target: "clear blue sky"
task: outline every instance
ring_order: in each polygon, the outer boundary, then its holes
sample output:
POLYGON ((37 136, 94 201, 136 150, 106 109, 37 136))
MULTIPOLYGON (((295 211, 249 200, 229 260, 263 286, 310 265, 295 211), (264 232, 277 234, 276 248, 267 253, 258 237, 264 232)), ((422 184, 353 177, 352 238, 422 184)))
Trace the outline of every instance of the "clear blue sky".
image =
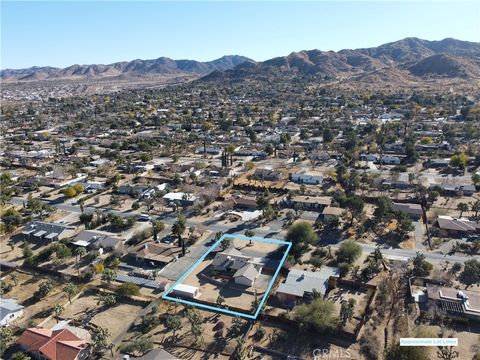
POLYGON ((240 54, 260 61, 304 49, 339 50, 345 48, 370 47, 412 36, 430 40, 439 40, 447 37, 480 42, 480 1, 456 2, 393 2, 389 1, 365 2, 244 2, 100 2, 15 2, 1 1, 1 68, 22 68, 35 65, 66 66, 74 64, 108 63, 137 59, 151 59, 165 56, 177 59, 211 60, 226 54, 240 54))

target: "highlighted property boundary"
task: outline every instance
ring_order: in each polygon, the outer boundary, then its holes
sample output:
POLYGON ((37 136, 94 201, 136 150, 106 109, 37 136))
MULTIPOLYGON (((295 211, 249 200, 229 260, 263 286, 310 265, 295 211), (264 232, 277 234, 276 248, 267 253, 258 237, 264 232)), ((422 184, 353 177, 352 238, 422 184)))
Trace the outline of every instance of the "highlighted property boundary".
POLYGON ((162 296, 163 299, 206 309, 220 312, 235 316, 239 316, 250 319, 256 319, 268 295, 289 252, 292 245, 292 243, 286 241, 256 237, 248 237, 241 235, 225 234, 213 244, 194 264, 190 266, 184 274, 171 286, 165 292, 162 296), (208 305, 169 296, 175 287, 179 284, 206 258, 210 252, 218 246, 224 238, 239 239, 257 241, 278 244, 288 246, 268 286, 262 299, 253 315, 208 305))

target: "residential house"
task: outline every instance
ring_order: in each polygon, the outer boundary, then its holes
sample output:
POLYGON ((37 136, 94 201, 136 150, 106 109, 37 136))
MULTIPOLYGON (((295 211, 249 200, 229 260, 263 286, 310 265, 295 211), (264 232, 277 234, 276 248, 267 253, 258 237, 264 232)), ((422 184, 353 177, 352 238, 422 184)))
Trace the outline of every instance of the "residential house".
POLYGON ((385 155, 380 158, 380 162, 383 164, 392 165, 399 165, 401 164, 401 160, 398 156, 386 155, 385 155))
POLYGON ((323 209, 331 204, 333 198, 326 196, 308 196, 298 195, 290 198, 286 197, 282 200, 282 204, 287 207, 303 209, 304 210, 308 210, 323 211, 323 209))
POLYGON ((480 224, 477 222, 471 221, 467 219, 463 218, 454 218, 450 216, 441 215, 436 219, 435 225, 442 230, 444 230, 451 236, 468 234, 479 233, 480 231, 480 224))
POLYGON ((309 172, 304 172, 302 173, 296 173, 291 175, 291 181, 292 181, 296 183, 314 185, 321 185, 323 181, 323 176, 322 176, 318 173, 309 172))
POLYGON ((262 271, 263 266, 260 259, 245 255, 241 252, 233 247, 221 252, 217 253, 212 263, 212 265, 215 269, 223 271, 235 271, 233 277, 236 284, 248 286, 252 286, 262 271))
POLYGON ((57 330, 38 328, 28 328, 23 333, 16 341, 22 348, 26 352, 31 354, 36 358, 42 360, 80 360, 89 359, 91 352, 91 347, 87 340, 82 339, 67 329, 61 329, 57 330))
POLYGON ((240 209, 256 210, 257 206, 256 198, 252 196, 236 196, 238 197, 234 197, 233 202, 234 200, 234 207, 240 209))
POLYGON ((163 200, 164 199, 171 205, 176 205, 177 203, 183 206, 189 206, 194 204, 197 199, 194 195, 190 193, 178 192, 170 192, 163 196, 163 200))
POLYGON ((171 262, 176 260, 181 253, 182 249, 179 247, 167 244, 152 242, 148 242, 143 244, 142 244, 133 251, 129 253, 129 255, 135 257, 136 261, 149 264, 156 267, 162 267, 171 262))
POLYGON ((15 299, 9 299, 0 297, 0 327, 7 326, 14 321, 23 315, 24 306, 18 304, 15 299))
POLYGON ((328 206, 323 209, 322 213, 318 216, 317 222, 321 222, 325 223, 335 218, 340 218, 345 211, 345 210, 341 208, 328 206))
POLYGON ((312 272, 295 269, 291 269, 284 283, 280 284, 276 292, 276 296, 279 301, 287 306, 291 307, 300 302, 307 301, 307 302, 313 298, 314 293, 318 293, 324 296, 328 289, 328 282, 330 277, 334 276, 338 276, 338 269, 325 266, 316 272, 312 272))
POLYGON ((440 310, 442 313, 446 313, 450 317, 456 319, 468 319, 480 321, 480 292, 465 290, 459 290, 455 288, 443 286, 428 279, 418 278, 411 278, 409 282, 410 293, 414 301, 424 304, 429 310, 436 311, 440 310))
POLYGON ((378 154, 374 154, 362 153, 360 156, 360 160, 365 161, 374 162, 378 161, 379 157, 379 155, 378 154))
POLYGON ((72 244, 76 246, 97 249, 102 249, 108 251, 120 251, 125 240, 119 237, 114 234, 107 232, 95 230, 83 230, 73 239, 72 244))
POLYGON ((441 286, 436 284, 426 283, 427 298, 430 304, 433 303, 447 313, 453 316, 468 318, 473 320, 480 321, 480 293, 466 290, 460 291, 454 288, 441 286))
POLYGON ((64 237, 65 233, 69 228, 63 225, 55 223, 51 223, 39 221, 33 221, 25 226, 22 232, 25 240, 42 241, 55 241, 60 239, 64 237))
POLYGON ((279 181, 283 179, 283 173, 279 171, 274 169, 262 168, 257 168, 252 176, 253 179, 261 180, 274 181, 279 181))
POLYGON ((416 220, 420 219, 423 213, 421 205, 417 204, 409 203, 395 203, 395 201, 392 205, 392 210, 398 212, 400 211, 405 213, 409 215, 412 219, 416 220))

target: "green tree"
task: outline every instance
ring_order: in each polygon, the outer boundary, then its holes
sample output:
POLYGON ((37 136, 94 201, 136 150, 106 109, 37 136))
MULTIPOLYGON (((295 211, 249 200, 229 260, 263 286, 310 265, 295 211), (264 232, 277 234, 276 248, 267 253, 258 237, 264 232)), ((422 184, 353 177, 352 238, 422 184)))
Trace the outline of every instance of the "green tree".
POLYGON ((182 326, 180 317, 176 315, 171 315, 167 317, 167 319, 165 325, 168 330, 173 332, 173 338, 176 338, 176 333, 182 326))
POLYGON ((153 220, 152 223, 152 228, 154 241, 157 241, 158 237, 158 233, 159 233, 165 229, 165 225, 162 221, 158 220, 153 220))
POLYGON ((350 301, 342 301, 341 305, 340 314, 339 318, 341 326, 345 326, 347 322, 351 320, 354 314, 355 301, 356 300, 352 298, 348 300, 350 301))
POLYGON ((476 259, 471 259, 464 262, 464 269, 462 273, 462 280, 469 284, 475 283, 479 281, 480 281, 480 261, 476 259))
POLYGON ((116 296, 112 294, 102 293, 96 297, 98 303, 102 303, 105 306, 112 306, 116 304, 117 300, 116 296))
POLYGON ((17 352, 12 355, 11 360, 31 360, 31 357, 26 354, 22 352, 17 352))
POLYGON ((478 215, 480 211, 480 200, 475 201, 477 202, 471 203, 471 211, 475 213, 475 217, 478 217, 478 215))
POLYGON ((73 283, 69 282, 64 286, 63 291, 64 292, 66 293, 68 297, 69 303, 71 303, 71 298, 77 294, 78 294, 79 290, 79 288, 73 283))
POLYGON ((230 237, 226 237, 220 242, 220 246, 223 251, 224 251, 229 248, 232 244, 232 239, 230 237))
POLYGON ((294 314, 294 317, 298 324, 301 330, 314 331, 321 333, 330 333, 334 331, 338 323, 338 319, 334 316, 335 308, 334 304, 321 298, 316 298, 312 303, 298 306, 294 314))
POLYGON ((480 174, 476 174, 478 173, 472 175, 471 179, 474 185, 477 186, 480 184, 480 174))
POLYGON ((107 348, 108 346, 108 340, 111 335, 110 331, 108 329, 98 326, 99 327, 94 327, 92 331, 91 332, 91 337, 93 345, 94 351, 98 352, 103 350, 107 348))
POLYGON ((184 240, 182 236, 184 232, 186 229, 186 220, 184 216, 180 214, 177 218, 177 221, 173 224, 172 229, 172 233, 177 236, 180 246, 181 244, 182 250, 182 256, 185 256, 186 253, 185 244, 184 240))
POLYGON ((139 294, 140 290, 140 289, 137 284, 125 282, 119 286, 118 286, 116 290, 119 295, 124 296, 135 296, 139 294))
POLYGON ((113 281, 115 281, 118 275, 116 271, 112 269, 107 269, 109 268, 105 269, 102 275, 101 279, 109 284, 113 281))
POLYGON ((12 207, 7 210, 1 215, 1 219, 4 225, 5 232, 8 233, 13 232, 16 228, 22 224, 22 218, 21 214, 14 208, 12 207))
POLYGON ((342 263, 342 262, 346 263, 351 264, 359 258, 362 253, 362 248, 358 244, 351 240, 346 241, 342 242, 338 249, 336 253, 338 263, 342 263))
POLYGON ((353 226, 353 222, 356 218, 358 220, 363 214, 364 204, 363 199, 356 195, 352 195, 352 196, 347 197, 345 201, 345 205, 347 209, 350 214, 350 226, 353 226))
POLYGON ((16 287, 18 284, 18 275, 15 273, 11 273, 9 276, 10 279, 14 284, 16 287))
POLYGON ((60 316, 64 311, 65 309, 61 304, 57 303, 53 305, 53 312, 55 317, 58 323, 58 321, 60 316))
POLYGON ((458 216, 462 217, 463 213, 464 212, 469 210, 469 207, 467 203, 464 203, 462 202, 457 205, 457 209, 460 211, 460 215, 458 216))
POLYGON ((468 162, 468 157, 466 154, 462 153, 454 155, 450 158, 450 160, 449 165, 454 168, 458 169, 459 170, 463 170, 465 169, 468 162))
POLYGON ((415 257, 414 257, 412 261, 413 267, 413 275, 422 277, 424 276, 428 276, 433 267, 433 265, 427 261, 425 259, 425 255, 419 252, 417 252, 415 257))
POLYGON ((287 241, 292 242, 292 254, 295 259, 299 259, 308 248, 310 244, 314 244, 318 241, 318 237, 313 229, 312 225, 307 222, 298 222, 289 227, 287 232, 286 239, 287 241))
POLYGON ((2 356, 6 349, 10 346, 14 339, 14 336, 12 331, 10 327, 0 327, 0 340, 1 338, 0 345, 0 356, 1 354, 2 356))
POLYGON ((223 296, 219 295, 216 300, 216 305, 219 307, 223 307, 223 305, 225 302, 225 300, 223 296))
POLYGON ((39 284, 39 287, 37 292, 36 293, 37 298, 41 299, 45 297, 52 291, 54 286, 54 282, 50 279, 47 279, 39 284))

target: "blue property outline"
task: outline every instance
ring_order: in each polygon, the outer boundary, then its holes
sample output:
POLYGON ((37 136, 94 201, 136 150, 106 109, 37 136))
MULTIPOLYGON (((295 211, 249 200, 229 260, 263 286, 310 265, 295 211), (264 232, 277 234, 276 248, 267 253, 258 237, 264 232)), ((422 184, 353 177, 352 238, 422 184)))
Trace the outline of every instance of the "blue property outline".
POLYGON ((250 319, 256 319, 268 295, 289 252, 292 246, 291 242, 273 239, 254 237, 249 237, 242 235, 224 234, 192 265, 187 270, 162 296, 162 299, 173 301, 206 309, 225 313, 231 315, 244 317, 250 319), (253 315, 239 312, 217 307, 186 300, 172 297, 167 295, 179 284, 205 259, 208 254, 220 244, 223 239, 228 237, 233 239, 237 238, 247 240, 259 241, 263 242, 287 245, 287 248, 271 280, 259 305, 253 315))

